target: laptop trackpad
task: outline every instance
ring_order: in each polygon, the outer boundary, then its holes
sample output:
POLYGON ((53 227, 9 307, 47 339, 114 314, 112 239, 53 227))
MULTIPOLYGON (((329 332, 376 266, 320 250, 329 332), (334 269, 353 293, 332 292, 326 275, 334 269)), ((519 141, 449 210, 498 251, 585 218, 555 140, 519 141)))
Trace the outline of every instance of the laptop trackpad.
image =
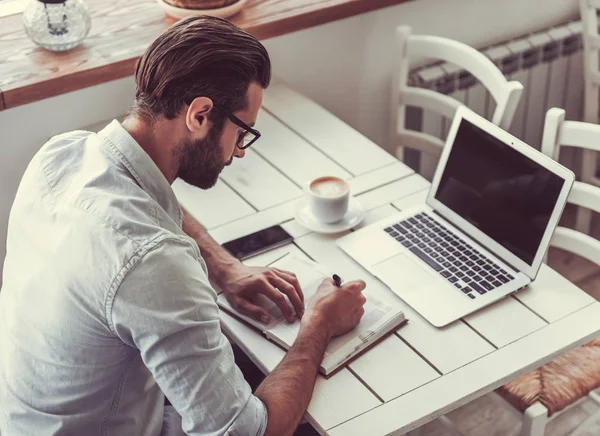
POLYGON ((434 274, 430 273, 426 270, 427 266, 420 266, 417 261, 404 254, 399 254, 393 257, 374 265, 371 269, 376 276, 393 290, 400 293, 404 293, 411 292, 420 288, 431 285, 434 274))

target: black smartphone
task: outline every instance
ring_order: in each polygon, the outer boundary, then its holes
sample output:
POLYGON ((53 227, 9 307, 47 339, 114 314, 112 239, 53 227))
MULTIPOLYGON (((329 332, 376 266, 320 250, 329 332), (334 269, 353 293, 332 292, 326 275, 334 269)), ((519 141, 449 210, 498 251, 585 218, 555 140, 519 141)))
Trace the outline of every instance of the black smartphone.
POLYGON ((274 248, 284 245, 293 241, 293 237, 280 226, 276 225, 256 232, 240 238, 221 244, 226 250, 239 260, 243 260, 250 257, 267 251, 274 248))

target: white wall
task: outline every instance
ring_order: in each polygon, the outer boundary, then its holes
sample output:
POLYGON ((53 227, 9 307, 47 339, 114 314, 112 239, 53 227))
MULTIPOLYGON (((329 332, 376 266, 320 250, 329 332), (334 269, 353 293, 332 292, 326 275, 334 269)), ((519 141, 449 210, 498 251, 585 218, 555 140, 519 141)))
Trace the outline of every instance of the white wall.
MULTIPOLYGON (((386 109, 388 104, 391 61, 389 56, 395 27, 400 24, 412 25, 415 31, 449 37, 468 43, 478 48, 577 18, 577 0, 429 0, 416 0, 407 3, 265 41, 272 57, 275 74, 334 113, 377 143, 383 143, 387 125, 386 109)), ((133 98, 134 89, 131 77, 0 112, 0 146, 2 153, 0 164, 0 262, 3 263, 8 215, 20 178, 33 154, 52 135, 97 123, 124 114, 133 98)))
POLYGON ((319 103, 377 143, 384 144, 388 125, 387 109, 389 104, 394 29, 401 24, 413 26, 413 32, 448 37, 481 48, 574 19, 578 19, 578 0, 414 0, 407 3, 265 41, 273 60, 275 73, 295 88, 319 103))

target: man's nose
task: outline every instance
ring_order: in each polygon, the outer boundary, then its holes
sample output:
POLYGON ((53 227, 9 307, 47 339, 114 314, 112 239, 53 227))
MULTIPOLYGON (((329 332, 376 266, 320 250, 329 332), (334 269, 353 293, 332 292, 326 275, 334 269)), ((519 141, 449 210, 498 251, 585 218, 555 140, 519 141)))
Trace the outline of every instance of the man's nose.
POLYGON ((236 151, 235 151, 234 155, 239 158, 243 158, 245 155, 245 150, 238 147, 236 147, 236 151))

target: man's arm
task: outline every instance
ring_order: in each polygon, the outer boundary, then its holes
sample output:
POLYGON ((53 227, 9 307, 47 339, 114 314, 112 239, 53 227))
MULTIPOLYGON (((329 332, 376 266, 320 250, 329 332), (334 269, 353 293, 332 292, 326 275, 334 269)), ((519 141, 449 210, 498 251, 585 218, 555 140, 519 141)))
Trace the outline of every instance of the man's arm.
POLYGON ((265 435, 287 435, 293 433, 309 404, 314 387, 318 369, 330 338, 328 333, 315 324, 304 324, 295 342, 279 365, 261 384, 254 394, 263 401, 267 408, 269 417, 265 435))
POLYGON ((219 284, 224 280, 228 270, 238 267, 240 261, 231 255, 212 238, 204 226, 203 226, 194 218, 189 214, 185 208, 181 207, 184 217, 182 226, 185 233, 193 239, 197 244, 200 250, 202 256, 207 265, 212 280, 219 284))
POLYGON ((306 313, 302 320, 301 329, 295 342, 282 361, 261 384, 254 394, 263 401, 268 411, 268 422, 265 436, 289 435, 293 433, 309 404, 313 391, 318 370, 326 348, 331 338, 343 334, 355 327, 364 313, 363 305, 367 299, 361 293, 365 286, 363 281, 350 282, 338 289, 328 278, 321 285, 315 296, 311 301, 306 313))

